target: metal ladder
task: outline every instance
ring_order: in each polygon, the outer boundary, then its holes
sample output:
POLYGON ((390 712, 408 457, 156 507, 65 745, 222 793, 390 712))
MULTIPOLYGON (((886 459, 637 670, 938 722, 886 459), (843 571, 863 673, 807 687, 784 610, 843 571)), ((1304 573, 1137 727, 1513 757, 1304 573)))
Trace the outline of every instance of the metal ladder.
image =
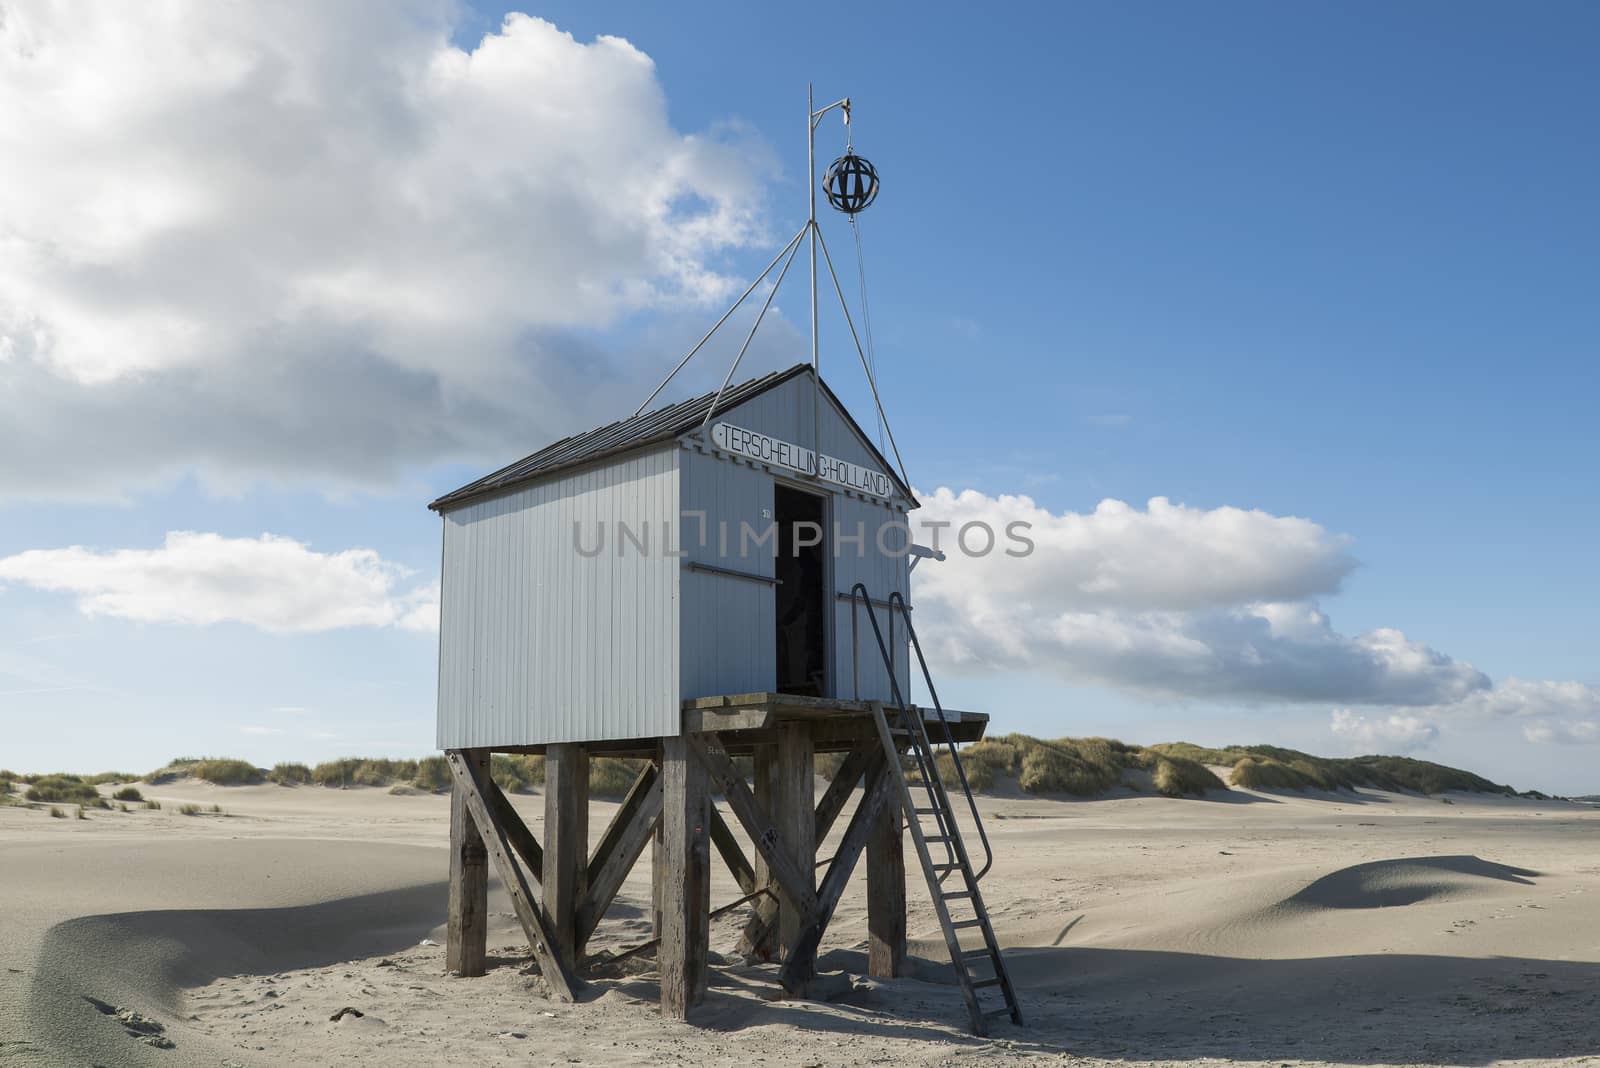
POLYGON ((871 702, 878 735, 896 779, 902 815, 906 819, 976 1035, 986 1035, 989 1020, 1005 1017, 1022 1026, 1023 1017, 978 884, 993 862, 993 853, 903 598, 896 590, 886 602, 891 616, 899 608, 945 737, 944 741, 987 857, 982 868, 974 872, 948 792, 941 778, 921 710, 907 706, 895 675, 893 661, 864 583, 852 587, 852 640, 855 628, 855 603, 858 597, 864 604, 889 676, 894 708, 886 710, 881 702, 871 702), (982 936, 982 947, 964 951, 959 932, 976 928, 982 936), (936 863, 929 844, 941 846, 944 858, 936 863), (945 888, 952 875, 960 875, 959 889, 945 888), (900 758, 901 745, 907 745, 910 767, 900 758), (1003 1003, 993 1004, 990 990, 998 991, 1003 1003), (910 771, 921 781, 914 784, 907 778, 910 771))

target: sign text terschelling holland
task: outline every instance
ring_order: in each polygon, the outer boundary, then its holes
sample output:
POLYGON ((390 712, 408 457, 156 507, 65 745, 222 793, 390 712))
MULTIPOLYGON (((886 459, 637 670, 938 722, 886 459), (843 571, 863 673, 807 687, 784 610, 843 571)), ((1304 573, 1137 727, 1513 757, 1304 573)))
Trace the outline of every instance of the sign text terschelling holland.
POLYGON ((757 432, 726 423, 716 423, 712 429, 712 441, 718 447, 728 452, 810 475, 862 492, 885 498, 891 496, 891 481, 886 474, 826 455, 820 457, 810 449, 757 432))

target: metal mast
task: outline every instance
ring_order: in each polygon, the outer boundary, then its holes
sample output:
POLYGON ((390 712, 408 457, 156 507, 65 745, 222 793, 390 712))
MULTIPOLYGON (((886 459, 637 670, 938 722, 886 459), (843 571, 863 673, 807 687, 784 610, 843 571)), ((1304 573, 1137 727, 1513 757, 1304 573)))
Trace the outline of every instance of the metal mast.
POLYGON ((817 250, 819 234, 816 216, 815 131, 823 116, 835 108, 842 108, 846 124, 850 122, 850 100, 846 97, 818 109, 814 106, 814 86, 808 82, 808 220, 806 226, 809 233, 811 342, 813 374, 813 454, 820 457, 821 452, 820 431, 820 356, 818 324, 817 250))

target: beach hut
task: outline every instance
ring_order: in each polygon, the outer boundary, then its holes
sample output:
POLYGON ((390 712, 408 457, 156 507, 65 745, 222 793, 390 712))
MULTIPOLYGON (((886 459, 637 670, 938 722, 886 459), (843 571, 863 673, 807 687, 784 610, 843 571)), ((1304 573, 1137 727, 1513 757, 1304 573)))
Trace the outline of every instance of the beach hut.
MULTIPOLYGON (((791 993, 802 994, 813 977, 817 948, 859 858, 866 855, 871 973, 893 977, 904 961, 906 935, 904 837, 911 837, 976 1031, 997 1014, 1022 1021, 977 885, 992 859, 955 748, 982 736, 988 717, 942 709, 920 656, 910 602, 912 489, 820 377, 816 324, 817 250, 833 268, 815 218, 815 191, 807 224, 630 418, 561 440, 432 502, 443 523, 437 740, 453 772, 447 962, 461 976, 484 973, 487 864, 497 866, 552 996, 573 999, 581 983, 585 946, 646 846, 652 846, 654 938, 632 951, 656 953, 663 1015, 684 1020, 705 990, 713 849, 739 883, 750 913, 738 950, 752 960, 780 962, 778 978, 791 993), (807 237, 811 247, 812 362, 730 385, 778 287, 807 237), (646 412, 646 408, 782 259, 783 265, 718 391, 646 412), (544 755, 544 840, 536 839, 489 774, 492 753, 544 755), (638 776, 593 850, 589 850, 589 761, 597 755, 638 759, 638 776), (975 866, 958 827, 953 793, 977 828, 987 859, 975 866), (814 775, 816 753, 844 754, 819 800, 814 775), (833 855, 819 863, 817 847, 849 807, 857 797, 833 855), (909 702, 914 656, 930 707, 909 702), (933 747, 956 775, 958 790, 946 790, 933 747)), ((876 195, 876 172, 850 152, 829 170, 829 201, 844 211, 861 211, 876 195)), ((811 112, 814 121, 847 100, 811 112)))
MULTIPOLYGON (((565 439, 432 502, 443 521, 438 746, 449 749, 583 743, 598 751, 610 744, 679 734, 680 702, 709 695, 759 692, 893 702, 887 670, 865 621, 851 622, 851 589, 861 582, 890 621, 889 595, 909 598, 910 530, 906 517, 917 501, 826 385, 806 363, 729 388, 714 412, 712 393, 565 439)), ((894 666, 902 694, 910 691, 902 624, 894 627, 894 666)))

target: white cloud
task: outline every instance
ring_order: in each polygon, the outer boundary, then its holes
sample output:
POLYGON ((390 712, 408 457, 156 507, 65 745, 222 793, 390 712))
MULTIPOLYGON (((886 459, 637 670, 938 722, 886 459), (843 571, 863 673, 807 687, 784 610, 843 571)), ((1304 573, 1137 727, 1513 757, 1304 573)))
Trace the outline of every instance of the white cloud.
POLYGON ((1573 681, 1528 680, 1509 676, 1490 690, 1475 694, 1459 703, 1451 711, 1460 716, 1473 718, 1600 717, 1600 687, 1573 681))
POLYGON ((970 489, 959 493, 942 488, 921 498, 924 508, 911 519, 921 541, 951 550, 963 542, 976 551, 987 541, 978 528, 961 538, 965 524, 984 523, 997 533, 996 550, 981 558, 961 557, 958 566, 918 570, 919 597, 983 591, 1004 601, 1038 597, 1059 608, 1114 608, 1137 610, 1189 610, 1257 602, 1287 602, 1336 591, 1355 565, 1344 539, 1308 520, 1228 507, 1201 510, 1156 497, 1142 510, 1118 500, 1105 499, 1091 513, 1052 513, 1025 496, 989 496, 970 489), (1006 554, 1025 548, 1005 533, 1010 523, 1030 524, 1018 534, 1032 540, 1036 548, 1024 558, 1006 554))
POLYGON ((1522 734, 1528 741, 1541 744, 1587 744, 1600 742, 1600 687, 1574 681, 1531 680, 1509 677, 1488 690, 1473 694, 1453 704, 1423 711, 1440 722, 1471 724, 1497 719, 1523 720, 1522 734))
POLYGON ((263 533, 259 538, 228 538, 214 533, 170 532, 160 548, 99 551, 82 547, 27 551, 0 560, 0 581, 75 595, 82 613, 144 622, 201 625, 233 622, 275 632, 312 632, 354 626, 391 627, 422 631, 437 630, 437 584, 406 590, 398 588, 412 573, 365 548, 323 554, 291 539, 263 533))
POLYGON ((241 725, 238 730, 243 734, 255 736, 264 736, 279 735, 284 733, 282 729, 272 727, 253 725, 241 725))
POLYGON ((0 492, 83 496, 117 491, 195 469, 211 484, 230 488, 254 478, 374 484, 414 463, 526 449, 609 410, 608 384, 632 376, 573 338, 639 309, 700 305, 731 287, 716 261, 724 251, 767 242, 761 212, 771 153, 732 127, 688 135, 673 128, 651 58, 616 36, 581 44, 548 23, 518 14, 466 50, 449 43, 459 9, 444 0, 326 4, 222 5, 200 1, 157 5, 7 5, 0 35, 0 366, 0 453, 30 459, 0 468, 0 492))
POLYGON ((1587 721, 1540 721, 1526 725, 1523 729, 1524 736, 1528 741, 1538 744, 1592 744, 1600 742, 1600 721, 1591 720, 1587 721))
MULTIPOLYGON (((941 489, 923 498, 918 541, 956 550, 965 525, 980 522, 998 533, 997 548, 980 558, 953 550, 945 563, 920 566, 915 576, 920 628, 938 648, 943 662, 971 671, 1041 669, 1134 691, 1187 697, 1371 704, 1426 705, 1454 701, 1489 686, 1487 676, 1390 628, 1352 636, 1338 633, 1315 604, 1316 596, 1335 593, 1355 566, 1344 539, 1305 519, 1234 508, 1197 509, 1154 497, 1143 510, 1109 499, 1089 513, 1051 513, 1030 499, 941 489)), ((989 539, 974 527, 964 544, 979 551, 989 539)))
POLYGON ((1379 749, 1396 752, 1404 752, 1423 747, 1434 741, 1439 735, 1438 727, 1421 716, 1400 714, 1380 715, 1365 715, 1346 709, 1333 711, 1330 727, 1334 734, 1353 742, 1368 750, 1379 749))

